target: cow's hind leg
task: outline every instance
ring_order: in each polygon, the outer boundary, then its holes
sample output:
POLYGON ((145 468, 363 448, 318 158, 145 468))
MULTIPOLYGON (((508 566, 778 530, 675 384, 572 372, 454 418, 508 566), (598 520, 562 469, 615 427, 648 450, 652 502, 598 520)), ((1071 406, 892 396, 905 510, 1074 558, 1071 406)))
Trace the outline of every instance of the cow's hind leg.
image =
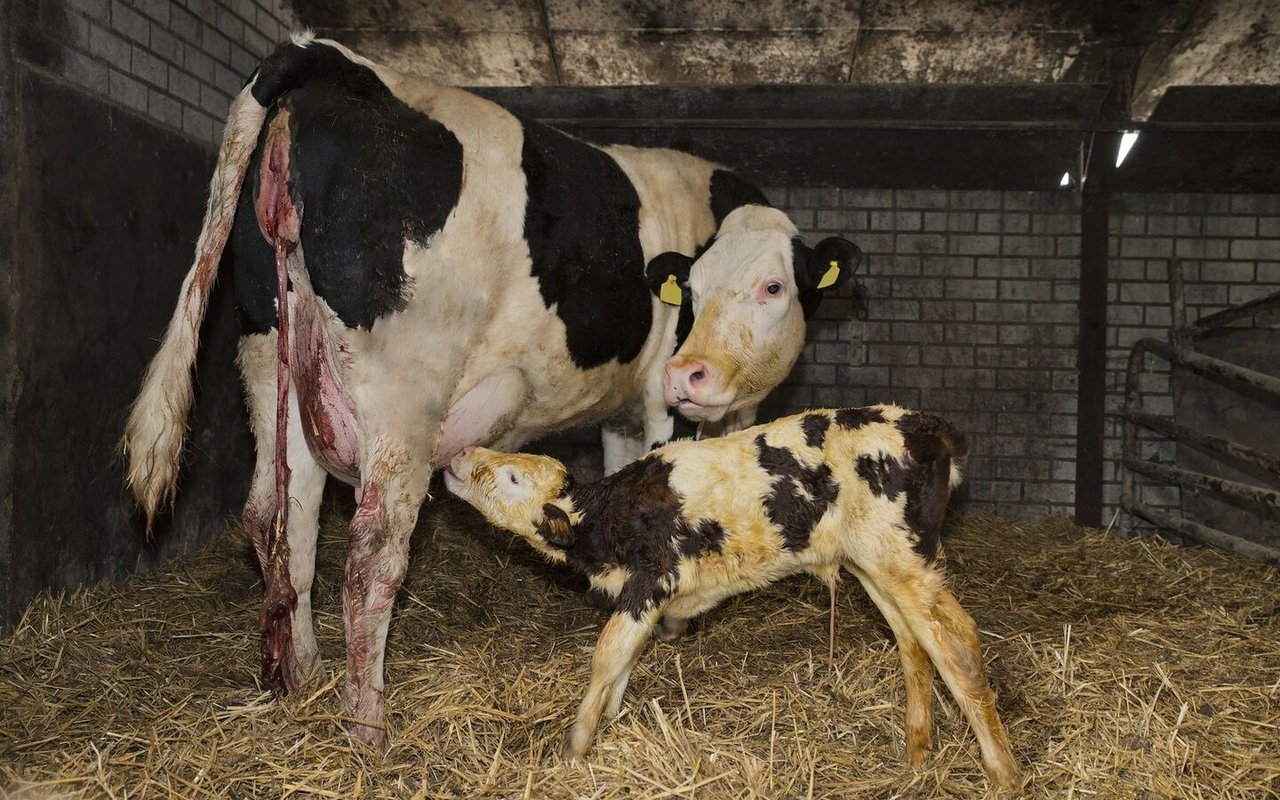
POLYGON ((394 600, 407 569, 409 542, 421 504, 427 495, 431 466, 425 457, 411 458, 403 447, 375 437, 368 448, 373 455, 362 468, 362 484, 359 503, 349 529, 349 548, 343 592, 343 603, 347 640, 347 672, 345 689, 347 709, 356 737, 375 748, 385 745, 384 653, 394 600))
POLYGON ((268 550, 278 509, 275 502, 276 333, 247 335, 240 342, 239 359, 257 453, 253 478, 243 517, 264 574, 265 594, 260 620, 263 637, 262 675, 264 684, 277 691, 294 691, 306 680, 317 678, 323 673, 313 627, 311 598, 319 511, 326 475, 305 444, 297 403, 291 394, 288 412, 288 462, 292 473, 288 487, 290 510, 284 546, 287 550, 287 583, 276 579, 280 572, 273 568, 268 550))

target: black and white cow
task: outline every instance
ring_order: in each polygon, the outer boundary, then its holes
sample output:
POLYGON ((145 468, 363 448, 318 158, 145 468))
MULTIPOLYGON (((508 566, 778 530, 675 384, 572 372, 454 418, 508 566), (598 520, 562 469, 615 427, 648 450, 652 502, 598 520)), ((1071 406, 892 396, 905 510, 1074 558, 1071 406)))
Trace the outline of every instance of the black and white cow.
POLYGON ((408 541, 433 471, 465 447, 479 443, 507 450, 554 430, 601 421, 607 470, 612 471, 673 435, 673 407, 688 420, 745 428, 762 398, 788 374, 802 346, 806 321, 824 289, 846 280, 859 260, 857 247, 835 238, 807 248, 785 214, 769 206, 761 192, 713 163, 672 150, 590 146, 469 93, 383 68, 335 43, 300 34, 264 61, 231 107, 193 266, 130 416, 122 445, 129 459, 128 480, 149 520, 175 490, 201 321, 223 251, 230 249, 243 328, 239 357, 258 457, 244 516, 265 575, 263 676, 284 691, 321 671, 310 607, 318 513, 326 473, 355 486, 359 506, 351 522, 343 598, 347 648, 346 701, 359 738, 380 745, 384 740, 383 655, 393 600, 406 569, 408 541))
POLYGON ((814 410, 705 441, 673 441, 601 480, 577 487, 561 462, 549 457, 472 448, 461 451, 445 470, 447 488, 477 508, 491 523, 519 535, 550 560, 584 573, 594 588, 616 598, 617 608, 601 632, 592 660, 589 685, 563 749, 566 759, 581 757, 590 746, 600 719, 618 714, 631 672, 652 631, 669 640, 681 634, 687 621, 729 597, 797 573, 812 573, 834 584, 842 567, 855 575, 888 622, 897 640, 906 683, 906 754, 913 766, 923 765, 932 737, 932 689, 934 665, 975 732, 988 776, 1000 787, 1016 787, 1020 776, 986 676, 975 623, 948 590, 938 557, 946 505, 968 448, 962 436, 941 419, 892 406, 814 410))

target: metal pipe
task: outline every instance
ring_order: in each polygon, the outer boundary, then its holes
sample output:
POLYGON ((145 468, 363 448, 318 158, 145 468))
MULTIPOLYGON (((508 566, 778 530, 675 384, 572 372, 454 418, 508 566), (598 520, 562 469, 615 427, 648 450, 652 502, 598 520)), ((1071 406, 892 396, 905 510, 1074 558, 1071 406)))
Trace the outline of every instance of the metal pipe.
POLYGON ((1133 471, 1176 483, 1194 490, 1208 490, 1226 496, 1280 509, 1280 490, 1257 486, 1133 457, 1123 457, 1122 462, 1125 467, 1133 471))
POLYGON ((1250 369, 1183 347, 1177 347, 1152 338, 1143 338, 1134 344, 1130 354, 1129 369, 1132 373, 1135 369, 1135 359, 1140 366, 1141 353, 1150 352, 1171 362, 1204 376, 1235 381, 1263 391, 1280 398, 1280 378, 1250 369))
POLYGON ((1179 347, 1190 345, 1186 308, 1184 276, 1181 259, 1171 259, 1168 263, 1168 275, 1170 302, 1172 309, 1172 326, 1169 339, 1172 344, 1179 347))
MULTIPOLYGON (((1270 294, 1223 310, 1201 318, 1185 328, 1193 336, 1202 336, 1213 330, 1239 320, 1244 319, 1275 308, 1280 308, 1280 290, 1270 294)), ((1185 325, 1185 314, 1183 324, 1185 325)))
POLYGON ((1158 526, 1174 530, 1203 543, 1234 552, 1252 559, 1275 565, 1280 565, 1280 550, 1232 535, 1211 527, 1164 512, 1147 505, 1134 501, 1131 496, 1122 495, 1120 502, 1122 508, 1147 520, 1158 526))
MULTIPOLYGON (((1177 423, 1173 418, 1145 412, 1130 405, 1120 411, 1126 420, 1159 432, 1176 442, 1183 442, 1219 453, 1264 469, 1276 475, 1280 481, 1280 457, 1238 443, 1228 439, 1203 432, 1177 423)), ((1136 456, 1136 452, 1125 452, 1124 456, 1136 456)))

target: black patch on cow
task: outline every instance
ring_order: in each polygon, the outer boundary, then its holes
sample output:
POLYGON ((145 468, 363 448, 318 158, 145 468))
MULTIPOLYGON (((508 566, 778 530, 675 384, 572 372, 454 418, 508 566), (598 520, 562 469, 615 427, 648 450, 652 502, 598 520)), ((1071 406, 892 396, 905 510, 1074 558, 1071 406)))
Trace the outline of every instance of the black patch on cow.
POLYGON ((615 359, 626 364, 638 355, 649 332, 652 320, 651 300, 644 281, 645 263, 639 239, 639 197, 625 173, 608 154, 539 123, 521 118, 524 135, 522 164, 527 180, 525 231, 533 263, 532 274, 537 279, 544 304, 555 311, 566 326, 566 346, 575 365, 585 370, 615 359))
POLYGON ((831 423, 830 418, 824 414, 809 414, 804 416, 801 422, 801 427, 805 435, 806 444, 812 447, 821 448, 825 440, 826 433, 831 423))
POLYGON ((873 423, 881 423, 886 422, 880 409, 873 407, 858 407, 837 410, 835 414, 835 421, 837 425, 846 430, 854 430, 873 423))
MULTIPOLYGON (((456 205, 462 182, 462 147, 456 137, 442 125, 397 99, 370 68, 354 63, 333 47, 315 43, 303 48, 288 43, 261 64, 252 92, 263 106, 287 107, 291 115, 290 196, 301 213, 301 244, 314 288, 348 327, 371 328, 377 318, 405 307, 408 289, 403 263, 406 239, 423 247, 456 205)), ((231 241, 237 285, 246 332, 262 332, 275 325, 274 287, 275 256, 259 232, 253 207, 261 162, 265 124, 241 191, 231 241)))
POLYGON ((658 585, 666 578, 674 581, 680 559, 690 548, 718 548, 724 532, 704 524, 693 530, 682 518, 680 499, 669 482, 673 465, 655 454, 626 465, 609 477, 578 488, 572 495, 575 506, 582 514, 574 544, 565 551, 569 565, 589 575, 600 574, 612 567, 624 566, 631 574, 619 596, 617 608, 639 619, 644 612, 665 600, 672 593, 658 585))
POLYGON ((774 478, 771 494, 765 498, 765 505, 769 518, 781 531, 784 548, 794 551, 802 550, 807 547, 813 529, 831 504, 837 499, 839 487, 826 463, 812 468, 801 463, 789 449, 769 446, 762 433, 755 438, 758 453, 757 460, 761 467, 774 478))
POLYGON ((726 216, 734 210, 745 205, 757 205, 770 207, 769 201, 760 189, 728 170, 718 169, 712 172, 709 188, 711 209, 714 216, 717 231, 726 216))
POLYGON ((939 551, 941 530, 950 494, 950 471, 952 458, 963 459, 967 452, 967 444, 963 436, 942 419, 931 415, 909 413, 903 415, 894 425, 903 435, 906 458, 901 460, 887 455, 874 457, 865 454, 858 457, 855 469, 876 496, 882 496, 891 502, 905 491, 904 519, 914 538, 912 547, 929 564, 935 560, 939 551))

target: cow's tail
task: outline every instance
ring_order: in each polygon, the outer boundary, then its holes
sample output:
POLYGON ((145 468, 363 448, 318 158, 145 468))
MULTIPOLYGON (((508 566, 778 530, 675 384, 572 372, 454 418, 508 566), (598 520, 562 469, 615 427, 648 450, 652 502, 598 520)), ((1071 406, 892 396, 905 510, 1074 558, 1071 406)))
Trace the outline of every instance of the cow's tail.
POLYGON ((148 534, 160 504, 173 499, 189 411, 193 400, 193 368, 198 345, 198 337, 222 254, 233 222, 241 187, 267 111, 251 94, 252 81, 240 93, 231 108, 211 184, 207 206, 193 264, 182 285, 178 302, 158 351, 148 367, 138 396, 132 407, 120 446, 128 461, 126 482, 146 515, 148 534))

